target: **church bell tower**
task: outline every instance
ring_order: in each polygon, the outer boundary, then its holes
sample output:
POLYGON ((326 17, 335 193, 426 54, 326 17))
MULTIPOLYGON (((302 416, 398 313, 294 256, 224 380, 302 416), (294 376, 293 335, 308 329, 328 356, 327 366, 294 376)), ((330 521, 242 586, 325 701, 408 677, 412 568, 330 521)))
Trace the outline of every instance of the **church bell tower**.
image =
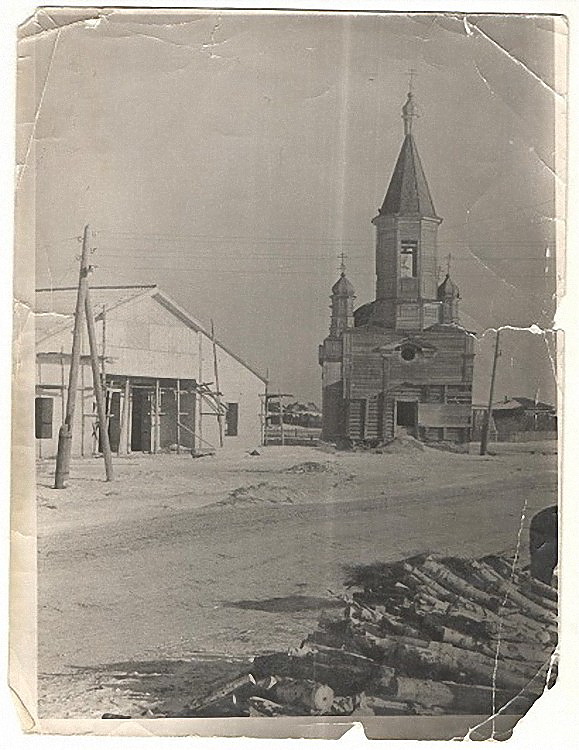
POLYGON ((438 290, 437 231, 442 219, 437 216, 413 134, 414 121, 418 115, 412 91, 410 91, 402 110, 404 129, 404 140, 382 205, 373 223, 376 227, 376 300, 373 306, 371 323, 389 329, 419 331, 440 321, 440 304, 438 290))

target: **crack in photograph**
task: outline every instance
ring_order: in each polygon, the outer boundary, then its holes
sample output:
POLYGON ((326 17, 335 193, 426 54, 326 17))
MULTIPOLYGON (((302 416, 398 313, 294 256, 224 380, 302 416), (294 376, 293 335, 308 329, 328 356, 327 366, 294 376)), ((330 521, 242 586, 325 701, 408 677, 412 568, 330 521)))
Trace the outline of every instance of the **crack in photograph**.
POLYGON ((561 339, 554 323, 565 248, 566 21, 554 15, 142 9, 40 8, 19 30, 16 178, 14 500, 16 530, 35 538, 35 608, 13 638, 30 681, 13 669, 10 681, 36 731, 70 733, 78 720, 92 720, 83 731, 105 734, 117 723, 167 718, 184 720, 178 733, 259 737, 340 737, 352 722, 361 722, 368 738, 504 739, 558 677, 558 431, 560 427, 561 339))

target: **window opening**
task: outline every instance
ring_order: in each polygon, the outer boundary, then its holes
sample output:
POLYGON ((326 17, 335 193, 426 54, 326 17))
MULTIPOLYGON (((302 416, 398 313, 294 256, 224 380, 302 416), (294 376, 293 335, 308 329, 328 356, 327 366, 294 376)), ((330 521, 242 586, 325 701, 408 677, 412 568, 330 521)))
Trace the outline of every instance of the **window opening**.
POLYGON ((416 355, 416 351, 414 347, 409 345, 405 345, 400 349, 401 356, 404 361, 410 361, 414 360, 416 355))
POLYGON ((53 397, 35 397, 35 437, 38 439, 48 439, 52 438, 53 408, 53 397))
POLYGON ((225 432, 226 436, 238 436, 239 403, 228 403, 227 406, 225 418, 225 425, 226 429, 225 432))
POLYGON ((400 252, 399 264, 400 268, 400 278, 415 278, 417 275, 417 243, 403 242, 400 252))

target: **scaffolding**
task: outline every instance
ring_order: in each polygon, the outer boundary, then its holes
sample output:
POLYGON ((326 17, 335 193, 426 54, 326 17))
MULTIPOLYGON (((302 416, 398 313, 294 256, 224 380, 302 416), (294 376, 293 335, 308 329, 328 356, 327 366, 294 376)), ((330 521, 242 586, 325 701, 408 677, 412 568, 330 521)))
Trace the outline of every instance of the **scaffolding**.
MULTIPOLYGON (((172 450, 178 454, 188 452, 196 456, 215 452, 217 446, 202 436, 203 419, 209 417, 224 421, 227 415, 227 410, 221 399, 222 394, 215 390, 212 382, 198 383, 194 380, 146 378, 110 375, 106 376, 105 388, 107 413, 107 428, 117 456, 137 451, 156 453, 172 450), (135 437, 135 430, 139 432, 139 436, 135 437)), ((100 440, 98 422, 94 401, 90 410, 83 413, 83 418, 89 419, 93 455, 100 453, 100 440)), ((85 455, 84 440, 80 454, 85 455)))
POLYGON ((263 402, 264 420, 263 431, 263 442, 264 446, 274 444, 279 440, 281 445, 285 445, 285 428, 284 421, 285 409, 284 398, 293 398, 293 394, 285 393, 271 393, 267 392, 261 395, 263 402), (277 432, 271 428, 277 423, 279 426, 279 439, 277 432))

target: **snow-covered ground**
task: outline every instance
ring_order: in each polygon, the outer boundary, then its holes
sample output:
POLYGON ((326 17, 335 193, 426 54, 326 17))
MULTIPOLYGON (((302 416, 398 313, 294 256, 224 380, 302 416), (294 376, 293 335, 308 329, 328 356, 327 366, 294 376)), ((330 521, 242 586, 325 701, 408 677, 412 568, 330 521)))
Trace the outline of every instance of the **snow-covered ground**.
POLYGON ((418 447, 403 440, 388 452, 340 452, 306 447, 260 448, 258 456, 230 450, 195 460, 188 455, 135 456, 115 459, 116 481, 106 484, 101 460, 74 461, 68 489, 52 490, 53 463, 38 464, 39 693, 42 716, 99 718, 103 712, 175 716, 212 683, 239 672, 241 664, 257 652, 296 645, 314 628, 321 610, 339 604, 331 593, 343 589, 343 565, 398 558, 425 550, 472 556, 517 548, 526 559, 528 523, 534 512, 557 501, 557 457, 554 443, 491 445, 492 456, 465 455, 418 447))

